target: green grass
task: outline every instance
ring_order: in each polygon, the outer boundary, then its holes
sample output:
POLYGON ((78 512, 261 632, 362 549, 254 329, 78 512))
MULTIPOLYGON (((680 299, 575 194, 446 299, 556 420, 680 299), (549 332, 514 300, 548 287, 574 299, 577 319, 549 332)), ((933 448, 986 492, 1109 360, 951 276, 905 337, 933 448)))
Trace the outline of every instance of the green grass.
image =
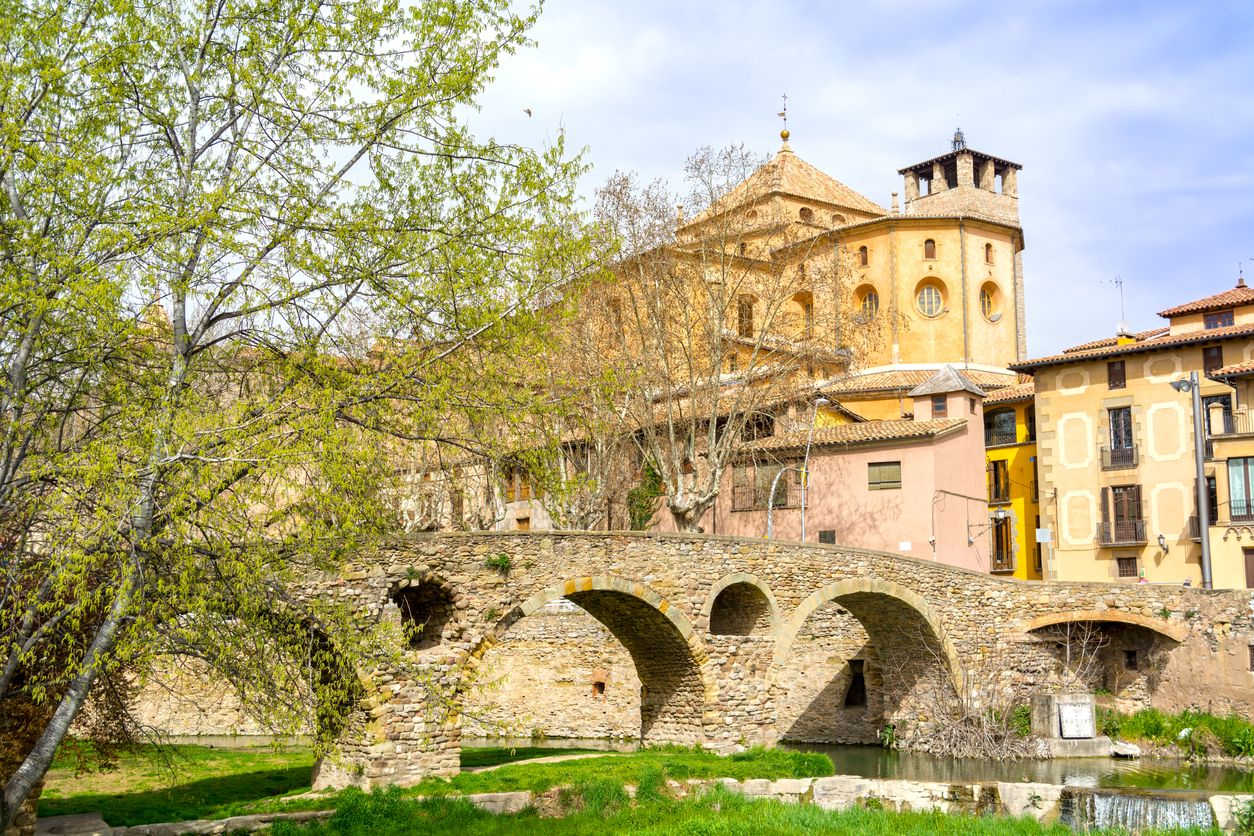
MULTIPOLYGON (((50 772, 39 814, 46 816, 99 811, 109 824, 116 826, 224 817, 249 813, 333 808, 340 802, 337 795, 287 801, 282 796, 309 790, 313 754, 307 749, 218 749, 196 746, 168 747, 175 758, 174 766, 159 761, 149 746, 122 758, 116 771, 75 775, 73 758, 63 756, 50 772)), ((673 778, 758 778, 809 777, 833 774, 832 762, 825 755, 774 749, 757 749, 728 757, 681 747, 659 747, 631 753, 607 753, 602 757, 555 763, 512 764, 484 773, 464 773, 450 780, 430 779, 403 791, 405 796, 528 790, 540 793, 553 787, 591 781, 638 785, 658 784, 663 774, 673 778)), ((500 763, 527 755, 526 748, 463 751, 463 760, 500 763)), ((568 752, 545 749, 535 751, 544 756, 568 752)))
MULTIPOLYGON (((642 834, 646 836, 778 836, 809 833, 885 836, 892 834, 939 834, 959 836, 1071 836, 1071 831, 1062 825, 1044 826, 1032 820, 952 815, 930 812, 897 813, 863 808, 829 812, 810 805, 788 805, 773 801, 751 800, 717 787, 701 797, 676 800, 659 796, 631 805, 621 785, 600 781, 582 785, 565 798, 570 813, 562 818, 540 818, 531 812, 499 817, 482 811, 464 800, 444 799, 409 801, 397 790, 367 795, 356 791, 343 793, 336 813, 328 821, 303 827, 284 822, 275 823, 273 836, 386 836, 415 833, 466 836, 490 836, 510 834, 642 834)), ((1194 833, 1215 833, 1219 831, 1190 831, 1194 833)))
POLYGON ((85 772, 78 769, 79 755, 72 745, 59 753, 49 773, 39 807, 40 816, 49 816, 100 811, 107 822, 114 826, 183 820, 231 815, 249 803, 309 788, 314 755, 306 747, 233 749, 186 745, 164 747, 161 752, 147 745, 121 757, 115 770, 85 772))
POLYGON ((1162 745, 1177 745, 1188 755, 1208 755, 1221 754, 1233 757, 1254 757, 1254 723, 1236 714, 1221 716, 1191 710, 1170 715, 1151 708, 1127 715, 1106 709, 1098 709, 1098 722, 1100 731, 1109 736, 1131 741, 1146 741, 1162 745))

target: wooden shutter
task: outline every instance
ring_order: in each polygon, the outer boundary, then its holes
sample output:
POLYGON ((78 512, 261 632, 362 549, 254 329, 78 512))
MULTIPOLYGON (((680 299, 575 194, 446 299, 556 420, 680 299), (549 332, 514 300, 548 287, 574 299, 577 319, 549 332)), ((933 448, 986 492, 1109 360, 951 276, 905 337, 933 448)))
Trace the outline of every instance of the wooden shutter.
POLYGON ((1138 521, 1143 519, 1142 513, 1141 492, 1141 485, 1135 485, 1132 490, 1133 508, 1133 519, 1138 521))
POLYGON ((1103 526, 1109 526, 1111 519, 1110 490, 1106 487, 1102 487, 1100 493, 1101 519, 1103 526))

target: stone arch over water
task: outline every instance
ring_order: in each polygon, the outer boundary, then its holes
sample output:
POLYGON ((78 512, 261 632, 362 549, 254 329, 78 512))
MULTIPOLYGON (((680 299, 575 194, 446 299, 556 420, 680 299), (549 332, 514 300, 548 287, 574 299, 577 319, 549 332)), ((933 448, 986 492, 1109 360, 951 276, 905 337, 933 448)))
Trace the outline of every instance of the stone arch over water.
POLYGON ((778 730, 784 739, 834 743, 873 743, 884 726, 892 726, 900 739, 924 738, 939 709, 943 710, 962 688, 963 667, 940 619, 924 599, 904 586, 875 578, 856 578, 828 584, 803 600, 779 632, 772 675, 782 695, 778 730))
POLYGON ((709 632, 714 635, 767 636, 774 634, 778 625, 779 608, 774 595, 768 586, 756 577, 746 573, 733 573, 721 579, 711 587, 701 614, 703 621, 708 624, 709 632))
POLYGON ((703 724, 707 706, 718 699, 718 686, 710 668, 706 649, 687 618, 664 597, 640 583, 614 577, 575 578, 546 588, 507 613, 470 655, 470 664, 475 667, 516 622, 538 611, 553 599, 566 599, 599 621, 629 653, 640 682, 640 739, 644 741, 700 743, 705 739, 703 724))

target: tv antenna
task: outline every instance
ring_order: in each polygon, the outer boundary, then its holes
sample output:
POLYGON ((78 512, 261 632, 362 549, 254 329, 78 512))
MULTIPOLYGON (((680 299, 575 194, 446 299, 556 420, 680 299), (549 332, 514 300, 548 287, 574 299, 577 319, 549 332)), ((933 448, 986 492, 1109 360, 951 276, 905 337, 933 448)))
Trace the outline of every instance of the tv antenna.
POLYGON ((1120 306, 1120 321, 1126 321, 1126 316, 1124 302, 1124 295, 1123 291, 1124 281, 1119 274, 1107 282, 1116 286, 1119 292, 1120 306))

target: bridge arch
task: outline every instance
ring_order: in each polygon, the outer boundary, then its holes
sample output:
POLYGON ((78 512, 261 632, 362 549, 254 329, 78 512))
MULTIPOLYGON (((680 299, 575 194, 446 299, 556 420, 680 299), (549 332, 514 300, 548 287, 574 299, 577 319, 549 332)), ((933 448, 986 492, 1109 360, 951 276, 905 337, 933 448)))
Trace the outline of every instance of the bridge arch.
POLYGON ((473 668, 481 664, 484 655, 504 638, 511 626, 558 598, 569 600, 604 625, 630 655, 641 684, 640 709, 640 738, 646 741, 699 743, 705 740, 703 729, 707 707, 718 700, 719 689, 705 646, 685 615, 661 594, 643 584, 616 576, 602 575, 568 579, 549 586, 527 598, 504 615, 470 653, 467 664, 473 668))
POLYGON ((747 573, 737 572, 722 577, 712 585, 704 604, 699 622, 707 625, 710 633, 718 635, 774 635, 779 625, 779 608, 776 598, 768 585, 755 576, 747 573))
POLYGON ((1044 628, 1072 623, 1116 623, 1140 627, 1178 643, 1183 641, 1187 634, 1187 626, 1180 624, 1174 624, 1165 619, 1148 617, 1139 614, 1110 609, 1104 610, 1079 610, 1047 614, 1030 619, 1022 627, 1023 632, 1031 633, 1044 628))
POLYGON ((778 726, 783 739, 831 743, 873 743, 884 728, 892 726, 899 742, 910 744, 925 740, 936 719, 964 689, 964 667, 940 617, 920 594, 899 584, 874 577, 861 577, 832 582, 805 597, 778 633, 771 675, 783 695, 778 726))

